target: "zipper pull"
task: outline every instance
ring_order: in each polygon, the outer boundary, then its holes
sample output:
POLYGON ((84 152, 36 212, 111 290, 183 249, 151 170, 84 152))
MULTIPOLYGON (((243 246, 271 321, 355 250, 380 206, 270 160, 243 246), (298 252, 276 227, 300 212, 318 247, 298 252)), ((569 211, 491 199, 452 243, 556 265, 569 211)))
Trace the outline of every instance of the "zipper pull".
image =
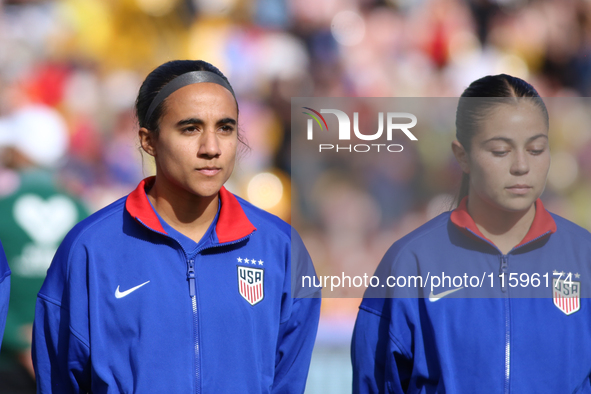
POLYGON ((195 296, 195 277, 194 264, 194 260, 188 260, 188 268, 187 277, 189 281, 190 291, 190 296, 193 297, 195 296))
POLYGON ((504 255, 502 257, 500 273, 502 276, 501 282, 502 286, 502 292, 507 292, 508 269, 507 259, 504 255))

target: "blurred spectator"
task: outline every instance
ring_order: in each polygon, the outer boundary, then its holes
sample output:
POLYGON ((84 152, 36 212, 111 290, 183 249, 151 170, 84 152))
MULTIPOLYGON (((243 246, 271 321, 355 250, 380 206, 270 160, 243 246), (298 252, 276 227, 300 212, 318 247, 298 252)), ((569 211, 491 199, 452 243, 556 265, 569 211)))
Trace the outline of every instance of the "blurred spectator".
POLYGON ((63 119, 54 109, 40 105, 24 106, 10 116, 0 119, 0 146, 4 168, 0 173, 0 238, 4 244, 8 263, 12 271, 12 280, 10 292, 10 304, 0 360, 0 393, 35 393, 34 373, 30 354, 31 350, 32 326, 37 293, 41 286, 52 258, 63 237, 77 222, 87 216, 87 212, 80 201, 66 193, 55 181, 52 171, 66 152, 68 144, 67 128, 63 119))

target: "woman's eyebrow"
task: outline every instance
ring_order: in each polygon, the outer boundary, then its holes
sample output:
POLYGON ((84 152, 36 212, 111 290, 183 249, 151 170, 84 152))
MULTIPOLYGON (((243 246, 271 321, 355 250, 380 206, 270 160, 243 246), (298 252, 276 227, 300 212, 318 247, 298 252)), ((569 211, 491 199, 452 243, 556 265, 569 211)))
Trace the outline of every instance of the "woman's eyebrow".
POLYGON ((202 125, 205 123, 202 119, 196 118, 189 118, 181 120, 175 125, 178 127, 193 124, 197 124, 202 125))
MULTIPOLYGON (((508 143, 512 143, 514 140, 510 138, 506 137, 493 137, 489 139, 482 142, 485 144, 492 141, 502 141, 508 143)), ((548 139, 548 135, 541 133, 527 139, 527 142, 530 142, 539 138, 544 138, 548 139)))
MULTIPOLYGON (((205 124, 204 120, 197 118, 188 118, 186 119, 181 120, 175 125, 178 127, 182 127, 182 126, 194 124, 201 125, 205 124)), ((220 119, 215 123, 218 124, 230 124, 235 125, 238 123, 237 122, 234 118, 228 117, 220 119)))
POLYGON ((528 141, 529 142, 530 142, 541 137, 547 139, 548 139, 548 135, 546 134, 539 134, 529 138, 528 141))
POLYGON ((483 144, 485 144, 489 142, 496 141, 502 141, 507 143, 511 143, 514 141, 510 138, 504 137, 493 137, 487 140, 483 141, 483 144))
POLYGON ((236 125, 237 123, 237 122, 234 118, 228 117, 224 118, 223 118, 218 121, 217 124, 229 124, 236 125))

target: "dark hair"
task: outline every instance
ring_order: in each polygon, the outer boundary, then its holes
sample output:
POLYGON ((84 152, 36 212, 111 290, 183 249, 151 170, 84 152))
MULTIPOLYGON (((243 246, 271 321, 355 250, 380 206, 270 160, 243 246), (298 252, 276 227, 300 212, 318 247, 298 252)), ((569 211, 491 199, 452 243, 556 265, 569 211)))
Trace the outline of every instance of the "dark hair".
MULTIPOLYGON (((482 77, 473 82, 464 91, 460 97, 456 113, 456 138, 468 153, 471 148, 471 141, 481 124, 494 106, 501 104, 516 104, 523 98, 527 99, 538 107, 541 111, 547 126, 549 125, 549 119, 547 109, 542 99, 533 86, 521 79, 505 74, 482 77)), ((469 174, 463 173, 457 204, 469 193, 469 174)))
MULTIPOLYGON (((218 68, 207 62, 200 60, 174 60, 163 64, 156 68, 146 77, 139 90, 135 104, 136 114, 140 127, 144 127, 151 132, 158 133, 160 120, 165 111, 166 99, 155 108, 150 119, 147 119, 147 112, 152 102, 161 89, 168 83, 175 78, 186 73, 193 71, 208 71, 216 74, 225 80, 231 86, 228 80, 218 68)), ((240 132, 238 132, 238 141, 248 147, 240 132)), ((238 112, 238 104, 236 100, 236 106, 238 112)))

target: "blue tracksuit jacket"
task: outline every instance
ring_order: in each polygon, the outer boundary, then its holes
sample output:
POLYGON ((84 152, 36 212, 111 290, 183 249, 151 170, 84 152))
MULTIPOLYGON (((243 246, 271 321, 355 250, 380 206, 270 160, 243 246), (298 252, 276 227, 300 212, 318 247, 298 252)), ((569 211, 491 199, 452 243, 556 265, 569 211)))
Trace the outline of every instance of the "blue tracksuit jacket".
POLYGON ((4 332, 8 310, 10 291, 10 276, 11 272, 8 265, 2 244, 0 242, 0 345, 1 343, 4 332))
POLYGON ((538 199, 533 224, 522 242, 505 255, 483 236, 467 212, 465 199, 457 210, 442 214, 395 243, 386 254, 375 273, 383 280, 388 276, 434 275, 461 276, 485 278, 483 288, 474 288, 458 282, 433 289, 429 286, 416 288, 368 289, 360 307, 352 341, 353 393, 590 393, 589 375, 591 370, 591 307, 589 303, 591 276, 591 233, 572 223, 546 211, 538 199), (554 282, 554 271, 566 273, 561 282, 554 282), (562 292, 578 296, 564 299, 557 295, 562 292), (570 273, 572 283, 565 285, 564 279, 570 273), (540 282, 530 282, 537 272, 540 282), (502 288, 501 276, 506 283, 502 288))
MULTIPOLYGON (((150 204, 144 191, 154 179, 147 178, 133 192, 79 223, 66 237, 57 252, 38 296, 34 327, 33 356, 39 393, 303 393, 319 316, 320 298, 292 298, 291 271, 296 262, 300 272, 311 269, 308 253, 301 247, 292 254, 292 245, 301 246, 301 241, 288 224, 236 197, 223 188, 220 192, 221 207, 210 230, 193 251, 186 249, 186 243, 169 233, 150 204)), ((311 295, 305 288, 299 295, 311 295)))

